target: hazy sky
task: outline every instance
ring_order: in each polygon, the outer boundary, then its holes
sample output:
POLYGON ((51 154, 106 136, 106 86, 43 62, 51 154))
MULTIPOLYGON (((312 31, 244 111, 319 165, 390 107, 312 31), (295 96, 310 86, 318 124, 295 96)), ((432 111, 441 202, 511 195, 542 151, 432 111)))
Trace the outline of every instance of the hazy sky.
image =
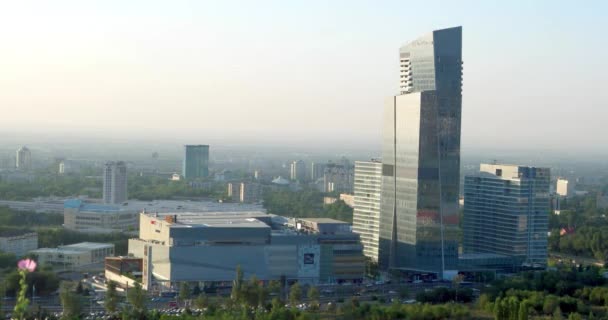
POLYGON ((282 142, 294 138, 295 143, 338 142, 343 145, 379 146, 384 98, 398 92, 398 46, 433 29, 463 25, 464 59, 463 148, 575 147, 581 149, 604 148, 608 143, 608 92, 606 88, 608 73, 608 1, 326 1, 85 1, 7 1, 0 2, 0 132, 55 132, 124 134, 128 137, 171 138, 185 142, 282 142))

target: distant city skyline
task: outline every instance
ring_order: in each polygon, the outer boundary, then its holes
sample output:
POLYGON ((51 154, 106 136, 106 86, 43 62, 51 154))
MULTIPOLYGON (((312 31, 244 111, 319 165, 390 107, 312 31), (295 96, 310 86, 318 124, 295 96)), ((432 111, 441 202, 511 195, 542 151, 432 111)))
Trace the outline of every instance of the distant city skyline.
POLYGON ((399 57, 394 45, 428 31, 461 24, 465 32, 462 149, 493 147, 497 138, 505 148, 517 148, 524 144, 547 149, 573 148, 591 150, 608 142, 608 137, 597 133, 603 131, 608 92, 600 88, 608 71, 602 32, 608 25, 602 14, 608 10, 608 2, 592 1, 583 6, 564 1, 462 2, 431 1, 333 2, 193 2, 111 1, 97 2, 55 1, 51 2, 7 2, 0 4, 0 28, 12 31, 0 35, 0 105, 11 117, 0 117, 1 132, 22 133, 76 132, 84 138, 94 134, 121 140, 174 137, 187 144, 189 136, 198 135, 213 144, 219 142, 322 144, 349 143, 360 148, 380 146, 382 98, 398 93, 394 61, 399 57), (501 137, 501 132, 510 132, 508 140, 501 137))

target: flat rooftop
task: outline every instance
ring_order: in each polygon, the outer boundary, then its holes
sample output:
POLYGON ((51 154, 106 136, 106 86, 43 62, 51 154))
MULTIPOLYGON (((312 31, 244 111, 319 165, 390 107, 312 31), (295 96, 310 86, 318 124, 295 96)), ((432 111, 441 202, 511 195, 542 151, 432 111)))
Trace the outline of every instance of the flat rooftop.
POLYGON ((121 204, 112 205, 93 202, 88 202, 78 199, 70 199, 65 201, 64 207, 78 209, 81 211, 85 211, 103 213, 111 213, 126 212, 137 213, 142 211, 158 213, 170 213, 207 212, 231 212, 250 211, 267 212, 261 205, 240 203, 223 203, 212 201, 165 200, 143 201, 135 200, 131 200, 121 204))
POLYGON ((87 250, 102 249, 107 248, 114 247, 114 244, 108 243, 85 242, 84 242, 80 243, 78 243, 74 244, 61 246, 60 248, 66 248, 74 250, 87 250))
POLYGON ((297 220, 312 222, 326 224, 349 224, 346 222, 334 219, 328 218, 324 218, 320 217, 322 218, 297 218, 297 220))
POLYGON ((159 220, 163 220, 167 216, 177 216, 176 222, 172 223, 170 227, 175 228, 217 227, 222 228, 230 227, 261 228, 270 228, 270 226, 259 220, 265 218, 270 220, 273 216, 260 211, 238 211, 234 212, 190 212, 158 214, 152 213, 146 215, 152 217, 156 216, 159 220))
POLYGON ((41 253, 67 253, 65 254, 74 253, 79 253, 92 250, 100 249, 113 248, 115 244, 107 243, 81 242, 83 243, 79 243, 68 245, 60 246, 56 248, 40 248, 35 250, 29 251, 36 253, 36 252, 41 253))

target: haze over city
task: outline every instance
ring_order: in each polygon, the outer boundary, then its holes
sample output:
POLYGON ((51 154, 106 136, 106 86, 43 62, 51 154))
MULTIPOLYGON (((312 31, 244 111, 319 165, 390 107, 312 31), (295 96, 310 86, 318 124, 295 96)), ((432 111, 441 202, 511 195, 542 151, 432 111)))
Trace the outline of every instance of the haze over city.
POLYGON ((608 2, 500 1, 104 1, 61 0, 0 2, 0 225, 0 320, 198 320, 417 320, 557 320, 608 319, 608 141, 604 128, 608 91, 602 88, 608 74, 605 34, 608 2))
POLYGON ((398 45, 429 30, 455 25, 463 25, 463 151, 497 147, 515 150, 573 150, 597 153, 597 146, 607 144, 603 129, 608 93, 600 88, 608 75, 602 31, 608 29, 607 21, 601 16, 608 8, 604 1, 585 6, 563 1, 464 2, 424 1, 386 1, 381 4, 366 1, 246 2, 79 1, 6 1, 0 7, 0 69, 0 105, 6 114, 0 121, 3 139, 25 136, 88 137, 172 141, 182 145, 196 135, 211 143, 276 145, 290 143, 326 147, 339 143, 346 148, 380 150, 382 109, 385 98, 397 92, 398 45))

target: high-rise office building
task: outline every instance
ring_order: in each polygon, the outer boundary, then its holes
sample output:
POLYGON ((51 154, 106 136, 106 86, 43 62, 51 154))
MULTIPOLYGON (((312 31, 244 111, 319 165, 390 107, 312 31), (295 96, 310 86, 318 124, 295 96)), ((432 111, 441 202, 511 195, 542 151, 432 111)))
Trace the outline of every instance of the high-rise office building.
POLYGON ((104 169, 103 192, 103 201, 107 204, 119 204, 127 201, 127 168, 125 162, 121 161, 115 162, 111 161, 106 163, 104 169))
POLYGON ((32 162, 31 155, 31 151, 25 146, 23 146, 16 151, 16 160, 15 164, 17 169, 22 170, 27 170, 31 169, 32 162))
POLYGON ((380 232, 379 263, 382 268, 434 272, 443 276, 444 271, 456 268, 458 260, 458 202, 459 194, 462 81, 462 27, 434 31, 415 40, 400 48, 400 94, 392 97, 386 102, 384 129, 380 232))
POLYGON ((209 163, 209 145, 186 145, 184 148, 185 150, 183 166, 183 176, 187 179, 191 179, 204 178, 209 175, 209 171, 208 167, 209 163))
POLYGON ((463 243, 464 253, 487 253, 498 254, 513 257, 521 257, 529 264, 534 264, 544 266, 547 262, 547 243, 548 221, 550 210, 550 169, 524 166, 489 164, 482 164, 478 174, 465 177, 464 192, 463 243))
POLYGON ((290 165, 290 179, 295 181, 302 182, 306 179, 306 166, 303 160, 296 160, 298 161, 293 161, 290 165))
POLYGON ((382 175, 382 163, 378 161, 356 161, 354 172, 354 200, 353 225, 353 231, 359 234, 364 248, 364 254, 374 261, 378 262, 379 224, 382 175))

